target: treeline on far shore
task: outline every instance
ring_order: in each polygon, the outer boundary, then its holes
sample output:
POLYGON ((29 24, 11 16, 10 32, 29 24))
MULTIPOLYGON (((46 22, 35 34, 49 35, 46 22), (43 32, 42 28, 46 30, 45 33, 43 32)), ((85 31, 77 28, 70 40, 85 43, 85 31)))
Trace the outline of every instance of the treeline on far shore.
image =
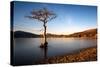
MULTIPOLYGON (((55 34, 47 33, 47 38, 55 37, 59 38, 64 37, 68 38, 66 37, 71 37, 84 38, 97 38, 97 29, 88 29, 90 30, 86 30, 81 32, 77 32, 72 34, 66 35, 59 35, 55 34)), ((36 38, 43 37, 43 35, 39 34, 35 34, 27 32, 22 31, 18 31, 12 32, 11 30, 12 35, 16 38, 36 38)))

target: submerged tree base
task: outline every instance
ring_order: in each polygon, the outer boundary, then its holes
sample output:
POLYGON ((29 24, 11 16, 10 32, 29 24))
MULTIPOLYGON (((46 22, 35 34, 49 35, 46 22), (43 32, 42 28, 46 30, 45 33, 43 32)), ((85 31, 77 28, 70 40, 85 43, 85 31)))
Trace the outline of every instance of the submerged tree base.
POLYGON ((40 48, 46 48, 48 44, 48 42, 45 42, 43 45, 41 42, 40 48))

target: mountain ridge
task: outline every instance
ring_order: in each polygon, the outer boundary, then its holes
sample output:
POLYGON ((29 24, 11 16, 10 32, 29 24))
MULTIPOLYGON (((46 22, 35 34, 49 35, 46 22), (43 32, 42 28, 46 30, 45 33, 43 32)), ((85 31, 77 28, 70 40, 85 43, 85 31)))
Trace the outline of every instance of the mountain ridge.
MULTIPOLYGON (((93 29, 89 29, 84 31, 78 32, 72 33, 74 34, 64 35, 60 35, 49 33, 47 33, 47 37, 95 37, 96 39, 97 35, 97 28, 93 29)), ((41 34, 36 34, 28 32, 22 31, 15 31, 14 33, 14 37, 17 38, 26 38, 30 37, 28 38, 32 37, 36 38, 39 37, 43 37, 43 35, 41 34)))

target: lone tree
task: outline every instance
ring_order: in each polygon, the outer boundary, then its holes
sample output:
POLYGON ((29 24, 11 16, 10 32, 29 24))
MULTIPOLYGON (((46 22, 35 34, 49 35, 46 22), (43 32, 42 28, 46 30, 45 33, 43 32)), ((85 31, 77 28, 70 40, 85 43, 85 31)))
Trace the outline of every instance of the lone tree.
POLYGON ((34 10, 32 11, 30 16, 26 16, 29 17, 27 18, 34 19, 38 20, 43 23, 44 31, 44 44, 41 44, 40 48, 41 47, 47 47, 48 42, 47 41, 46 31, 47 27, 46 25, 48 21, 50 21, 55 18, 56 18, 56 14, 51 11, 49 11, 45 8, 41 8, 43 9, 34 10))

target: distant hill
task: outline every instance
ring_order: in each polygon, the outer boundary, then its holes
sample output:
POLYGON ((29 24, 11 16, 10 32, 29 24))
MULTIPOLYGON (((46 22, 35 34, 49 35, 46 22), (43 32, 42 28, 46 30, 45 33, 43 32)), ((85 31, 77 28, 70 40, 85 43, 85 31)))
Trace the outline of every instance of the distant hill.
POLYGON ((33 37, 40 37, 40 35, 35 34, 27 32, 21 31, 15 31, 14 33, 14 37, 16 38, 20 38, 33 37))
POLYGON ((90 30, 86 30, 81 32, 74 33, 69 35, 69 37, 91 37, 96 38, 97 36, 97 29, 88 29, 90 30))
MULTIPOLYGON (((97 29, 88 29, 90 30, 86 30, 81 32, 77 32, 72 34, 66 35, 59 35, 55 34, 47 33, 47 37, 79 37, 77 38, 83 37, 96 38, 97 38, 97 29)), ((14 33, 14 37, 17 38, 29 38, 34 37, 35 38, 40 37, 44 37, 42 35, 34 34, 29 32, 19 31, 15 31, 14 33)))

